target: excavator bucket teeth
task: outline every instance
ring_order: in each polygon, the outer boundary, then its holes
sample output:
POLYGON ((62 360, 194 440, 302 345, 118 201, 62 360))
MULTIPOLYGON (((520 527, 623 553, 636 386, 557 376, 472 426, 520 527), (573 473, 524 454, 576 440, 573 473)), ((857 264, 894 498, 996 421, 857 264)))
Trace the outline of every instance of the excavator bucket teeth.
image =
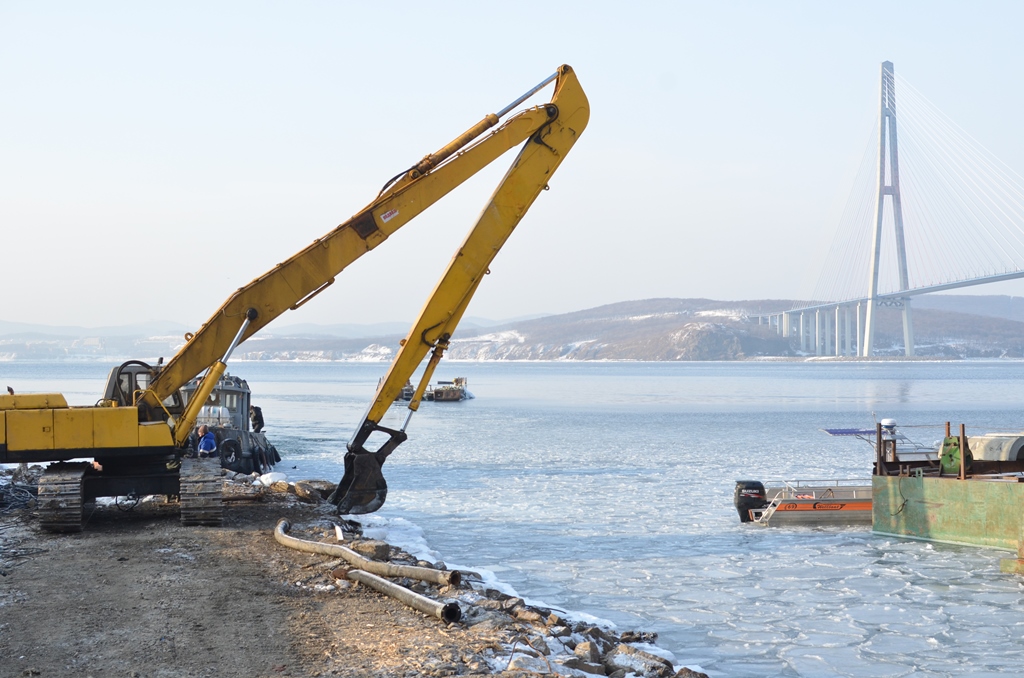
POLYGON ((381 470, 383 459, 378 459, 378 455, 373 453, 356 453, 348 452, 345 457, 345 474, 330 500, 337 505, 340 515, 375 513, 384 503, 387 495, 387 485, 381 470))

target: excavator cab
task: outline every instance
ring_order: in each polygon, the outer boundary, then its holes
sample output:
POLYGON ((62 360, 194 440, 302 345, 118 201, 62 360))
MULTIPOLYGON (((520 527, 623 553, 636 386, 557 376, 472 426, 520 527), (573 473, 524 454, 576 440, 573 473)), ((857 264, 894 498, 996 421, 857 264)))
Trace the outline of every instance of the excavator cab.
MULTIPOLYGON (((155 368, 142 361, 131 360, 112 368, 108 376, 102 404, 108 404, 120 407, 126 407, 140 404, 141 394, 147 391, 159 367, 155 368)), ((163 400, 163 408, 150 412, 154 408, 143 407, 146 413, 141 419, 147 421, 165 420, 169 415, 177 417, 183 412, 184 404, 180 391, 174 391, 163 400)))

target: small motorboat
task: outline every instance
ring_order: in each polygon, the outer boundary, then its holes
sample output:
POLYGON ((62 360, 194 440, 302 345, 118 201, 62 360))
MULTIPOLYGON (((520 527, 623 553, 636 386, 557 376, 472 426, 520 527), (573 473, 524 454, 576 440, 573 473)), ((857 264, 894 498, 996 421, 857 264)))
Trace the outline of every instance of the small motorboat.
POLYGON ((737 480, 734 496, 734 503, 741 521, 763 525, 868 524, 872 523, 872 486, 870 480, 857 479, 845 480, 794 480, 766 485, 760 481, 746 480, 737 480))

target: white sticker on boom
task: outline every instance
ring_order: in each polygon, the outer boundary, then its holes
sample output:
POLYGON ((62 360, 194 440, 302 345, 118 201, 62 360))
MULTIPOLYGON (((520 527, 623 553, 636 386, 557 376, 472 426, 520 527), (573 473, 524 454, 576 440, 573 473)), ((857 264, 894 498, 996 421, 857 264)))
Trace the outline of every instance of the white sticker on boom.
POLYGON ((399 210, 395 209, 391 209, 381 215, 381 222, 386 223, 395 217, 399 215, 399 210))

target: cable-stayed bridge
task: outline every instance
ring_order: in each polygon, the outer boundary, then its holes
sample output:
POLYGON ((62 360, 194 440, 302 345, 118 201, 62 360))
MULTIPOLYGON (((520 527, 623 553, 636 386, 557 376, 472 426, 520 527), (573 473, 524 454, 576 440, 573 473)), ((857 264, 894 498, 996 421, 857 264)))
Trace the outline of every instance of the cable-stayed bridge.
POLYGON ((1008 167, 942 113, 906 81, 896 75, 891 61, 881 64, 878 125, 863 160, 813 296, 815 303, 768 317, 768 321, 785 337, 799 337, 801 350, 821 355, 869 357, 873 355, 878 308, 894 307, 902 310, 904 351, 907 356, 915 355, 911 301, 914 296, 1024 277, 1024 178, 1008 167))

